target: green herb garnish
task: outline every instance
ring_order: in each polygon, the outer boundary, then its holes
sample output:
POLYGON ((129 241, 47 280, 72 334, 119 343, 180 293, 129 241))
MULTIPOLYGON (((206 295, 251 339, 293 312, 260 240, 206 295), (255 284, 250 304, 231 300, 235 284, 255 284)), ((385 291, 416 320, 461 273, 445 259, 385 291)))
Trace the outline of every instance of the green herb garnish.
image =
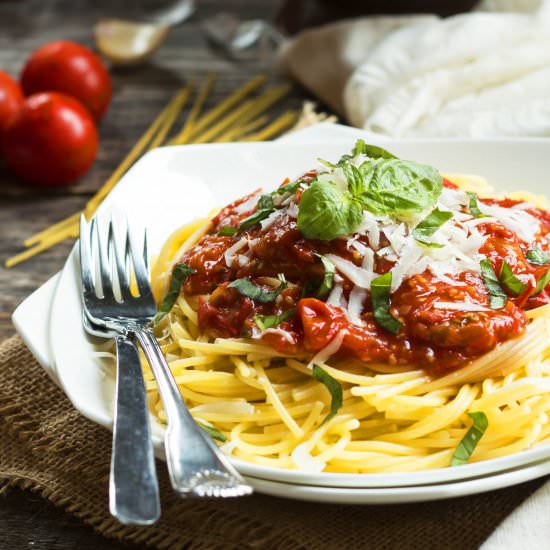
POLYGON ((363 214, 361 204, 351 196, 349 192, 341 191, 335 183, 316 180, 304 191, 299 204, 299 210, 297 222, 299 229, 306 238, 313 239, 330 240, 351 234, 362 220, 363 214))
POLYGON ((322 262, 325 271, 322 283, 321 284, 316 293, 316 298, 323 298, 329 293, 333 286, 334 282, 335 270, 335 266, 329 259, 324 256, 319 254, 315 254, 322 262))
POLYGON ((443 245, 431 242, 429 238, 453 216, 452 212, 441 211, 436 208, 414 228, 412 233, 416 241, 426 246, 436 248, 441 248, 443 245))
POLYGON ((283 185, 278 188, 271 193, 271 195, 295 194, 298 189, 302 183, 301 181, 297 181, 295 182, 291 182, 283 185))
POLYGON ((317 365, 313 365, 312 372, 313 378, 323 383, 330 393, 331 397, 331 405, 330 410, 326 417, 323 420, 320 425, 323 425, 335 416, 342 405, 343 401, 343 390, 341 384, 328 374, 324 369, 317 365))
POLYGON ((451 461, 451 466, 457 466, 467 463, 482 436, 483 436, 488 426, 488 420, 486 414, 482 412, 473 412, 467 414, 472 418, 473 424, 456 448, 451 461))
POLYGON ((258 201, 256 211, 242 221, 239 227, 239 231, 245 230, 250 228, 260 223, 264 219, 268 217, 275 209, 272 196, 270 195, 262 195, 258 201))
POLYGON ((488 217, 485 213, 484 215, 479 208, 478 202, 478 198, 476 194, 472 192, 468 192, 466 193, 469 198, 469 211, 475 218, 479 218, 488 217))
POLYGON ((390 271, 372 280, 371 291, 372 309, 376 322, 382 327, 394 334, 398 332, 403 324, 390 313, 390 298, 392 278, 392 273, 390 271))
POLYGON ((232 236, 239 232, 239 228, 237 228, 229 226, 224 226, 217 232, 218 236, 232 236))
POLYGON ((295 316, 296 310, 294 309, 290 309, 278 315, 261 315, 259 314, 254 317, 254 319, 258 327, 263 331, 272 328, 276 327, 285 321, 289 320, 295 316))
POLYGON ((156 314, 152 320, 153 324, 157 324, 173 307, 179 295, 181 287, 189 275, 195 273, 195 270, 182 263, 178 263, 174 268, 172 272, 172 276, 169 288, 160 305, 156 314))
POLYGON ((538 280, 536 288, 534 294, 533 292, 533 296, 538 294, 544 290, 547 285, 550 281, 550 269, 548 269, 544 275, 538 280))
POLYGON ((526 286, 513 272, 511 268, 507 262, 503 261, 500 273, 500 280, 505 287, 511 292, 516 295, 519 295, 525 291, 526 286))
POLYGON ((491 260, 487 258, 480 261, 482 277, 490 296, 490 307, 494 309, 501 309, 506 303, 507 297, 501 286, 492 266, 491 260))
POLYGON ((537 247, 535 247, 528 251, 526 257, 530 262, 539 265, 545 265, 550 262, 550 256, 537 247))
POLYGON ((281 282, 277 288, 273 290, 266 290, 259 286, 253 283, 248 279, 243 278, 237 279, 228 285, 228 288, 235 288, 241 295, 248 297, 257 302, 265 303, 274 302, 283 290, 287 288, 288 284, 285 279, 284 275, 280 274, 279 278, 281 282))
POLYGON ((205 424, 199 421, 196 421, 197 424, 214 439, 215 439, 221 442, 226 442, 227 440, 226 436, 220 431, 217 429, 211 426, 205 424))

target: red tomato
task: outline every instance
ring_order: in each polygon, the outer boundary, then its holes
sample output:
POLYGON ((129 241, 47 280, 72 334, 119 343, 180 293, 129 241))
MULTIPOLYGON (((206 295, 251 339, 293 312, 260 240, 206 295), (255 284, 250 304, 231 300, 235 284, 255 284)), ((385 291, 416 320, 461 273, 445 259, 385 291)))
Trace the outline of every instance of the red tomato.
POLYGON ((30 95, 39 92, 58 91, 74 97, 80 101, 91 112, 93 117, 98 120, 103 116, 110 102, 112 91, 110 76, 99 57, 86 47, 80 44, 68 41, 55 41, 47 44, 37 49, 32 55, 24 67, 21 77, 21 83, 25 94, 30 95))
POLYGON ((96 155, 98 144, 98 137, 94 122, 87 110, 75 99, 56 92, 36 94, 26 99, 21 108, 10 120, 3 135, 3 147, 6 163, 16 176, 31 183, 47 186, 65 185, 81 176, 91 165, 96 155))
POLYGON ((23 93, 18 83, 9 75, 3 71, 0 70, 0 135, 1 135, 9 119, 14 113, 18 111, 24 100, 23 93))

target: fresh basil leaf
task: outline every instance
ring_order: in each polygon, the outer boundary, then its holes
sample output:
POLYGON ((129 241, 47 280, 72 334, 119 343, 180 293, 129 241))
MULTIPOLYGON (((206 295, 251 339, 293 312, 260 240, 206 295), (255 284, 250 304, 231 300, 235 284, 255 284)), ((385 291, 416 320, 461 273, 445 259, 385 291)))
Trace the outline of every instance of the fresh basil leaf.
POLYGON ((341 384, 331 376, 322 368, 316 365, 313 365, 312 374, 314 378, 323 384, 327 388, 331 395, 331 405, 330 410, 326 417, 323 420, 320 425, 324 424, 334 417, 343 404, 343 390, 341 384))
POLYGON ((358 139, 353 149, 352 154, 354 157, 358 155, 363 154, 373 159, 383 158, 384 159, 397 159, 397 157, 388 151, 378 146, 366 144, 364 140, 358 139))
POLYGON ((416 241, 417 241, 426 246, 440 248, 444 245, 431 242, 429 238, 441 227, 449 220, 453 217, 453 213, 442 211, 436 208, 413 229, 412 233, 416 241))
POLYGON ((274 302, 280 294, 289 285, 281 274, 279 277, 281 281, 280 285, 276 289, 268 291, 254 284, 248 279, 243 278, 237 279, 228 285, 228 288, 235 288, 240 294, 260 303, 267 303, 274 302))
MULTIPOLYGON (((358 198, 365 208, 377 215, 397 215, 423 211, 433 207, 442 191, 442 177, 433 167, 412 162, 396 159, 381 159, 372 167, 368 187, 358 198)), ((368 164, 361 172, 367 177, 368 164)))
POLYGON ((533 295, 536 295, 543 291, 547 285, 550 281, 550 269, 548 269, 544 275, 538 280, 537 285, 535 291, 533 295))
POLYGON ((296 310, 294 309, 290 309, 285 311, 279 315, 256 315, 254 319, 258 327, 263 331, 272 328, 276 327, 285 321, 289 320, 295 316, 296 310))
POLYGON ((182 284, 184 283, 188 276, 196 272, 196 271, 183 263, 178 263, 174 268, 172 272, 172 276, 169 288, 160 305, 158 311, 152 320, 153 324, 157 324, 172 308, 178 298, 182 284))
POLYGON ((224 226, 218 231, 217 235, 220 236, 232 236, 239 232, 239 229, 234 227, 228 226, 224 226))
POLYGON ((329 293, 333 286, 334 282, 335 270, 335 266, 329 259, 324 256, 319 254, 314 254, 321 259, 323 266, 325 271, 322 283, 316 293, 316 298, 323 298, 329 293))
POLYGON ((242 221, 239 227, 239 231, 245 230, 250 228, 260 223, 264 219, 268 217, 275 209, 272 196, 270 195, 262 195, 258 201, 257 206, 256 212, 255 212, 243 220, 242 221))
POLYGON ((550 262, 550 256, 537 247, 535 247, 528 251, 526 256, 529 261, 537 265, 545 265, 550 262))
POLYGON ((352 198, 350 194, 342 191, 333 182, 317 181, 313 182, 309 188, 305 190, 300 200, 297 224, 304 237, 312 239, 330 240, 351 234, 362 220, 363 214, 361 205, 352 198))
POLYGON ((507 297, 501 286, 492 266, 491 260, 485 257, 480 263, 482 277, 490 296, 490 307, 494 309, 499 309, 503 308, 507 301, 507 297))
POLYGON ((372 309, 376 322, 382 327, 394 334, 400 330, 402 323, 391 314, 390 309, 390 298, 392 278, 392 273, 390 271, 372 280, 371 291, 372 309))
POLYGON ((516 276, 514 274, 511 268, 507 262, 503 261, 500 273, 500 280, 505 287, 511 292, 516 295, 519 295, 526 290, 526 285, 516 276))
POLYGON ((197 424, 214 439, 215 439, 221 442, 226 442, 227 440, 226 436, 220 431, 217 429, 211 426, 205 424, 199 421, 196 421, 197 424))
POLYGON ((485 214, 483 214, 479 208, 478 202, 478 198, 476 194, 472 192, 468 192, 466 193, 469 198, 469 210, 472 216, 478 218, 489 217, 485 214))
POLYGON ((488 426, 488 420, 486 414, 482 412, 473 412, 467 414, 473 419, 473 424, 455 449, 451 462, 451 466, 455 466, 462 465, 468 462, 479 441, 484 434, 488 426))
POLYGON ((302 183, 301 181, 298 181, 289 183, 286 184, 281 186, 272 192, 271 195, 295 194, 298 189, 302 183))
POLYGON ((349 190, 352 196, 356 197, 361 194, 364 190, 364 180, 360 172, 353 164, 349 163, 344 163, 341 168, 346 178, 348 185, 349 190))

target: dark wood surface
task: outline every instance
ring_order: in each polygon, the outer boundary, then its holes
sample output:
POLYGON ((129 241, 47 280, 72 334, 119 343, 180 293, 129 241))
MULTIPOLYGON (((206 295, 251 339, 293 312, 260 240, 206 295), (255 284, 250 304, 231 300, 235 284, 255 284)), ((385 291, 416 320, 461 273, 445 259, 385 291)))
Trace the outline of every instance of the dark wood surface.
MULTIPOLYGON (((254 51, 248 52, 237 62, 224 57, 209 48, 200 30, 199 20, 222 10, 229 10, 244 18, 275 18, 279 5, 278 0, 199 0, 199 10, 191 20, 173 29, 166 43, 149 64, 136 69, 113 71, 114 93, 112 104, 100 127, 101 142, 98 158, 90 171, 73 186, 57 191, 47 191, 22 185, 0 168, 0 341, 15 333, 10 320, 11 313, 21 301, 61 268, 71 246, 70 240, 8 271, 3 266, 4 260, 20 250, 23 239, 79 209, 108 176, 178 87, 188 80, 206 75, 210 71, 215 71, 219 77, 206 107, 213 105, 253 75, 270 70, 254 51)), ((92 45, 92 24, 101 16, 130 14, 132 5, 140 4, 144 11, 153 2, 52 0, 0 0, 0 68, 15 76, 19 74, 26 57, 38 46, 48 41, 64 38, 92 45)), ((131 547, 108 541, 38 496, 15 490, 0 499, 0 550, 41 549, 96 549, 108 550, 131 547)), ((279 108, 299 107, 302 95, 296 90, 279 108)))

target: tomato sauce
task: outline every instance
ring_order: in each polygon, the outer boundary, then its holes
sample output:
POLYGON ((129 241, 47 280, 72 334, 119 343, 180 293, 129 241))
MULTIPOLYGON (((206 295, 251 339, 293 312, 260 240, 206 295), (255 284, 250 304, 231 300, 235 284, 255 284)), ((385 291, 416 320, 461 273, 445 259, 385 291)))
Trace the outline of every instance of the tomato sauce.
MULTIPOLYGON (((283 353, 316 352, 324 348, 341 332, 342 343, 337 355, 341 357, 354 357, 366 362, 380 362, 392 365, 411 364, 438 374, 459 368, 505 341, 523 333, 527 323, 524 311, 550 302, 550 285, 536 296, 532 296, 538 279, 547 271, 548 266, 538 266, 526 260, 527 251, 535 244, 548 251, 550 228, 550 213, 533 207, 527 211, 541 222, 541 231, 535 242, 528 245, 499 223, 491 222, 479 224, 478 231, 487 238, 480 252, 490 258, 495 272, 499 273, 504 260, 527 287, 519 297, 509 293, 504 308, 479 311, 461 311, 435 308, 434 302, 468 301, 486 307, 489 302, 489 295, 480 273, 463 272, 453 277, 453 284, 436 279, 429 270, 405 280, 391 296, 391 313, 402 322, 402 329, 395 335, 376 324, 368 297, 361 315, 361 325, 351 323, 342 309, 328 304, 314 295, 323 277, 325 269, 316 254, 335 253, 359 265, 357 254, 347 249, 345 240, 321 241, 304 239, 295 220, 284 212, 266 229, 255 226, 246 231, 250 251, 246 262, 226 264, 226 252, 244 236, 243 231, 234 236, 221 236, 216 233, 224 226, 236 227, 253 211, 241 212, 250 195, 224 208, 213 220, 208 233, 180 259, 196 271, 184 284, 183 291, 189 295, 199 296, 198 318, 201 331, 215 337, 259 336, 254 316, 259 315, 278 315, 291 309, 297 313, 292 318, 261 335, 261 339, 283 353), (227 286, 237 279, 246 278, 267 290, 273 290, 279 274, 284 274, 289 284, 274 303, 258 303, 227 286)), ((483 201, 509 208, 520 201, 505 199, 483 201)), ((378 261, 374 270, 381 274, 392 268, 391 261, 378 261)), ((348 297, 354 285, 344 277, 344 296, 348 297)))

